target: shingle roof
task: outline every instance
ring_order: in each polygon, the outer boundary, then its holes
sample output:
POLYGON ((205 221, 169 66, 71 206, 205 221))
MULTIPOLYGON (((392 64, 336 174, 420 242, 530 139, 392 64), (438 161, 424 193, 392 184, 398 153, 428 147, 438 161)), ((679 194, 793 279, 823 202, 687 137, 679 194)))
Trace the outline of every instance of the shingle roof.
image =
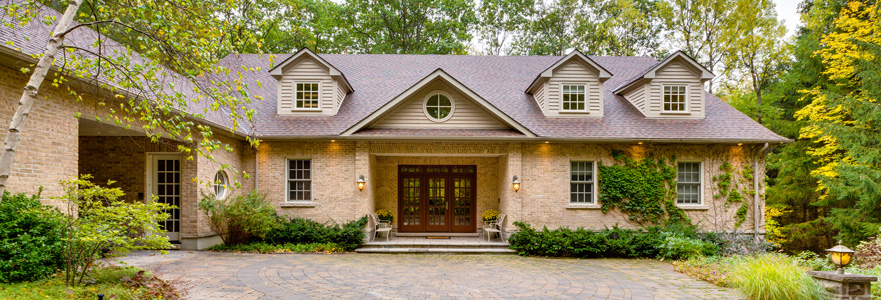
MULTIPOLYGON (((351 54, 322 54, 321 56, 345 74, 356 91, 347 96, 336 116, 277 116, 276 111, 276 80, 265 71, 250 80, 262 82, 261 88, 252 83, 252 92, 263 96, 266 100, 255 103, 257 132, 260 137, 285 138, 325 136, 336 136, 366 117, 416 82, 440 68, 519 123, 541 138, 593 141, 636 140, 679 142, 765 142, 778 143, 789 141, 774 133, 711 94, 707 94, 706 117, 702 119, 650 119, 645 117, 623 98, 612 93, 612 89, 658 63, 654 58, 594 56, 589 57, 615 75, 605 82, 604 111, 603 118, 549 118, 544 116, 532 96, 523 92, 536 75, 559 60, 560 56, 473 56, 351 54)), ((269 69, 269 61, 254 54, 225 57, 220 63, 231 67, 244 65, 269 69)), ((411 136, 429 132, 421 131, 403 132, 399 130, 386 132, 411 136)), ((276 61, 282 61, 290 55, 280 54, 276 61)))

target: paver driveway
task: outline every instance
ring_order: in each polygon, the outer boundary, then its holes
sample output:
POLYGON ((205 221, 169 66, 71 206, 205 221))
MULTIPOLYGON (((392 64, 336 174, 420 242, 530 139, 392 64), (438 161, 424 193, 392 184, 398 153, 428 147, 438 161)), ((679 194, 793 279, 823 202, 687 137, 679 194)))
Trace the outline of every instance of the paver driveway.
POLYGON ((335 255, 313 254, 256 254, 174 251, 166 255, 150 252, 136 252, 120 260, 132 265, 147 268, 166 280, 183 279, 192 287, 187 297, 191 299, 473 299, 736 299, 735 290, 720 288, 705 282, 696 280, 674 271, 669 263, 651 260, 601 259, 556 259, 525 257, 510 255, 429 255, 341 254, 335 255))

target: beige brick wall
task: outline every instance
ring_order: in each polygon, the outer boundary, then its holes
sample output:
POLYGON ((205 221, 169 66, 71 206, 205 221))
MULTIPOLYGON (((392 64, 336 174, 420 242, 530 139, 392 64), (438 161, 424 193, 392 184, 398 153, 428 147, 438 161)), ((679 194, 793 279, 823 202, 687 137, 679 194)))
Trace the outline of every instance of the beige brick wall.
MULTIPOLYGON (((145 193, 147 183, 146 172, 147 160, 147 152, 177 152, 179 143, 167 140, 163 140, 158 143, 153 143, 147 136, 80 136, 79 141, 79 157, 78 168, 79 174, 89 174, 93 176, 93 182, 104 186, 110 179, 116 182, 109 187, 120 188, 125 194, 124 198, 128 201, 138 201, 138 193, 145 193)), ((144 198, 149 196, 145 194, 144 198)))
POLYGON ((222 169, 226 174, 231 185, 229 193, 226 197, 234 197, 247 193, 253 189, 254 178, 252 176, 253 172, 254 152, 247 142, 232 138, 223 133, 217 133, 213 137, 223 145, 217 150, 210 152, 211 157, 194 155, 191 162, 186 156, 182 157, 186 166, 195 168, 185 170, 185 177, 181 177, 185 184, 183 191, 187 197, 182 197, 181 214, 184 221, 181 234, 182 238, 189 238, 209 236, 215 234, 210 228, 207 216, 203 211, 198 208, 198 203, 202 198, 202 193, 213 194, 214 190, 213 184, 216 173, 222 169), (227 145, 233 151, 225 151, 227 145), (236 182, 240 184, 240 188, 235 187, 236 182))
MULTIPOLYGON (((327 141, 295 142, 279 142, 271 141, 260 144, 260 190, 267 193, 282 214, 309 218, 324 222, 349 220, 380 208, 397 210, 397 165, 404 164, 444 165, 477 165, 478 171, 477 215, 488 209, 498 209, 509 215, 508 225, 517 220, 552 228, 563 226, 599 229, 609 226, 636 227, 622 212, 614 211, 604 214, 598 209, 573 208, 569 204, 569 160, 590 160, 612 165, 611 151, 621 150, 636 158, 652 155, 659 157, 677 156, 680 160, 703 161, 704 203, 700 208, 686 211, 694 222, 709 230, 731 229, 735 220, 734 214, 740 203, 726 206, 721 200, 713 200, 713 175, 720 174, 719 167, 725 161, 738 167, 744 164, 752 164, 759 147, 728 145, 631 145, 609 144, 465 142, 332 142, 327 141), (284 207, 286 183, 284 158, 309 158, 313 160, 315 201, 306 207, 284 207), (368 182, 366 190, 358 193, 354 183, 359 174, 364 174, 368 182), (514 175, 519 176, 522 183, 521 190, 516 193, 512 190, 511 181, 514 175)), ((752 230, 753 219, 751 214, 739 229, 752 230)), ((752 199, 748 196, 746 200, 752 206, 752 199)))

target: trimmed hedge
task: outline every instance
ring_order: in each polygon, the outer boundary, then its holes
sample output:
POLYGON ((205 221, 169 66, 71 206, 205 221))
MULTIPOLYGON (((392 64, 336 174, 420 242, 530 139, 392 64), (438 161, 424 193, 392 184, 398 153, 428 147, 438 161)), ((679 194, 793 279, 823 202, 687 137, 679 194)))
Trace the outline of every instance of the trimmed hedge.
POLYGON ((520 255, 591 258, 650 258, 677 259, 703 255, 713 255, 719 251, 718 241, 711 235, 705 235, 702 240, 692 227, 647 227, 642 230, 625 229, 617 227, 594 232, 580 228, 573 230, 566 228, 536 230, 528 224, 520 222, 514 222, 515 226, 519 227, 519 231, 513 234, 509 240, 511 248, 518 251, 520 255))
POLYGON ((347 251, 351 251, 358 247, 362 242, 364 237, 363 230, 368 221, 367 215, 359 219, 341 225, 337 224, 326 225, 312 220, 301 218, 292 218, 283 222, 280 226, 268 232, 264 239, 265 242, 276 245, 291 244, 311 244, 316 243, 320 244, 333 243, 340 245, 347 251))

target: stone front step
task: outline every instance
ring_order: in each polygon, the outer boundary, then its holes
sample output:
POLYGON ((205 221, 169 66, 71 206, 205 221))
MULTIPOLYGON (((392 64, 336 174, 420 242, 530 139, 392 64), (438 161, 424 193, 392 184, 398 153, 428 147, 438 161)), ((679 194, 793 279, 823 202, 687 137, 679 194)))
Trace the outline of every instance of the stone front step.
POLYGON ((516 254, 516 251, 513 250, 506 247, 502 248, 491 248, 487 247, 479 248, 454 248, 446 247, 442 248, 434 247, 423 247, 415 248, 397 247, 375 248, 366 248, 362 247, 355 250, 356 253, 369 253, 392 254, 418 253, 447 254, 516 254))

